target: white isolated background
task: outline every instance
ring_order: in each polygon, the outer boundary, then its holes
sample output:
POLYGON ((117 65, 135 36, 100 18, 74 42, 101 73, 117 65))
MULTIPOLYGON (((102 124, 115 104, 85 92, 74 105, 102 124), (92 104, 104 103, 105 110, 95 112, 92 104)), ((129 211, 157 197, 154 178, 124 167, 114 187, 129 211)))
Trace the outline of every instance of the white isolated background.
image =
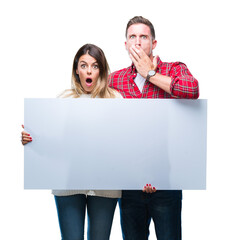
MULTIPOLYGON (((144 1, 129 0, 118 2, 96 0, 78 1, 42 0, 38 1, 14 0, 0 1, 0 28, 1 34, 0 43, 1 119, 0 181, 1 187, 0 209, 1 231, 1 238, 6 240, 17 239, 54 239, 60 239, 57 216, 53 197, 49 191, 40 190, 36 191, 28 190, 23 190, 23 148, 20 142, 21 125, 23 121, 23 103, 25 97, 55 97, 63 90, 70 87, 71 69, 74 56, 79 47, 86 43, 93 43, 99 46, 104 50, 112 71, 129 66, 130 62, 124 46, 126 25, 129 19, 136 15, 141 15, 151 20, 155 27, 158 44, 154 52, 160 56, 163 61, 183 61, 198 80, 200 85, 200 98, 208 98, 208 114, 207 191, 183 191, 182 227, 184 240, 197 239, 227 239, 228 235, 227 230, 228 199, 227 194, 227 163, 228 159, 227 148, 227 86, 227 41, 227 6, 225 0, 209 1, 184 0, 144 1)), ((110 240, 121 239, 121 231, 119 223, 119 211, 117 207, 110 240)), ((150 239, 156 239, 152 224, 150 239)))

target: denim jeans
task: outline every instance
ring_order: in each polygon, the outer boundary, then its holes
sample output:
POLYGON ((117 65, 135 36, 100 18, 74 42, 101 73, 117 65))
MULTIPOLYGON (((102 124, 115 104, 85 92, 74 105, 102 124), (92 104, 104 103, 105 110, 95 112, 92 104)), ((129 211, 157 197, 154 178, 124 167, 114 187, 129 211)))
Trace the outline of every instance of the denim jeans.
POLYGON ((62 240, 84 240, 84 231, 85 211, 87 206, 88 217, 88 221, 87 240, 108 240, 110 235, 113 218, 118 198, 110 198, 94 196, 87 196, 83 194, 76 194, 78 195, 66 196, 55 196, 55 200, 56 204, 60 228, 62 240))
POLYGON ((181 217, 182 195, 182 191, 176 190, 161 190, 150 194, 139 191, 131 190, 122 191, 122 199, 119 200, 121 219, 121 223, 123 238, 125 240, 147 240, 149 236, 149 226, 152 218, 153 219, 155 228, 155 232, 158 240, 181 240, 181 217))

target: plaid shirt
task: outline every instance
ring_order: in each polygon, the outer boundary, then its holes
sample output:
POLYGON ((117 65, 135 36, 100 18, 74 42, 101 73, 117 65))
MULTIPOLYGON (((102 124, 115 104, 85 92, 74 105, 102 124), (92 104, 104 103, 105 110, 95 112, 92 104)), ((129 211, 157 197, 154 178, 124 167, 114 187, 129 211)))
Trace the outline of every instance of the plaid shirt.
POLYGON ((109 86, 115 89, 121 93, 124 98, 180 98, 197 99, 199 96, 198 82, 192 75, 185 64, 178 62, 171 63, 163 62, 158 57, 158 63, 157 72, 163 75, 171 77, 171 87, 170 85, 171 94, 167 93, 163 90, 148 81, 145 82, 143 89, 141 93, 134 81, 137 74, 137 70, 133 64, 129 67, 112 73, 109 76, 109 86))

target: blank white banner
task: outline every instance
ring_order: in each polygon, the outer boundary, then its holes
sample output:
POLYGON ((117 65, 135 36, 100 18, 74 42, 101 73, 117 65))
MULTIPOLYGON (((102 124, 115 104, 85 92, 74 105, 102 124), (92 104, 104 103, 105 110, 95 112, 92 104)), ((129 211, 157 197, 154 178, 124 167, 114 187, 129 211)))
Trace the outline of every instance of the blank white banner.
POLYGON ((25 189, 142 189, 145 184, 150 183, 158 189, 206 189, 206 150, 207 128, 207 100, 157 99, 25 99, 25 130, 31 134, 33 141, 25 146, 24 185, 25 189))

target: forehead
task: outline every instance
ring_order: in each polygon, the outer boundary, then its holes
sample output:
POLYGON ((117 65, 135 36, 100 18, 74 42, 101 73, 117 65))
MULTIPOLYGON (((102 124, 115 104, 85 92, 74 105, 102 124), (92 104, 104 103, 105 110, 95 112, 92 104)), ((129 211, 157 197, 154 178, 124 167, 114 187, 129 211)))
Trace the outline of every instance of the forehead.
POLYGON ((88 53, 83 55, 79 58, 79 62, 84 61, 82 62, 93 63, 98 61, 94 58, 95 57, 90 56, 88 53))
POLYGON ((139 24, 134 24, 129 27, 127 31, 127 36, 134 34, 135 35, 147 35, 152 37, 151 32, 149 26, 148 26, 144 24, 138 23, 139 24))

